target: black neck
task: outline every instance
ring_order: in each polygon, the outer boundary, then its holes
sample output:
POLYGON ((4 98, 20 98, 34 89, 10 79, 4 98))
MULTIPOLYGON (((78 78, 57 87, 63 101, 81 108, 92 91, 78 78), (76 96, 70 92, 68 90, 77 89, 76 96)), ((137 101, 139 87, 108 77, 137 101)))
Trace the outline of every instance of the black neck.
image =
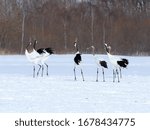
POLYGON ((26 47, 27 51, 30 44, 30 42, 29 42, 26 47))
POLYGON ((33 49, 35 49, 36 45, 36 40, 35 40, 33 45, 33 49))
POLYGON ((106 52, 109 53, 109 49, 107 45, 104 45, 105 47, 106 52))
POLYGON ((78 46, 76 46, 76 51, 79 51, 78 46))

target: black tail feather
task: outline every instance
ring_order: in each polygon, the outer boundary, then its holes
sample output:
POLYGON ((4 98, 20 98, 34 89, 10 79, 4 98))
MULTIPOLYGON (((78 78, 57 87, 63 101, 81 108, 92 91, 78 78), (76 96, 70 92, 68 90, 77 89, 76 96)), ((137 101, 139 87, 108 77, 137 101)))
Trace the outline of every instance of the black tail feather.
POLYGON ((45 48, 46 49, 44 50, 50 54, 54 54, 54 50, 53 52, 52 48, 45 48))
POLYGON ((81 54, 76 54, 75 59, 74 57, 74 61, 78 66, 81 61, 82 61, 81 54))
POLYGON ((41 48, 36 51, 40 54, 46 53, 44 51, 44 48, 41 48))
POLYGON ((123 58, 122 57, 122 61, 126 64, 127 64, 128 66, 129 62, 127 59, 123 58))
POLYGON ((100 65, 104 67, 104 68, 108 68, 107 63, 106 61, 100 61, 100 65))

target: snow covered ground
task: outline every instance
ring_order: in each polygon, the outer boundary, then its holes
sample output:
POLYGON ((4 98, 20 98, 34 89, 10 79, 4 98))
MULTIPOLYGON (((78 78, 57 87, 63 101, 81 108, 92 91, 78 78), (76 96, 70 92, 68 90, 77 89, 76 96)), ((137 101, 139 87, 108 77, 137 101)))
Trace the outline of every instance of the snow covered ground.
MULTIPOLYGON (((57 113, 60 112, 66 113, 75 112, 81 113, 86 112, 126 112, 150 112, 150 57, 126 57, 130 61, 128 68, 122 70, 123 76, 120 83, 117 82, 113 83, 112 80, 112 69, 110 64, 108 64, 109 69, 105 71, 106 82, 102 82, 102 74, 100 68, 99 78, 99 82, 95 82, 96 78, 96 66, 92 55, 82 54, 83 61, 82 66, 85 78, 84 83, 82 80, 79 69, 78 68, 77 75, 77 81, 74 81, 73 70, 74 65, 73 60, 74 55, 52 55, 49 59, 47 63, 49 64, 49 76, 40 77, 34 78, 32 76, 32 65, 27 60, 25 56, 20 56, 16 55, 10 56, 0 56, 0 112, 53 112, 57 113)), ((107 60, 107 55, 97 55, 100 57, 107 60)))

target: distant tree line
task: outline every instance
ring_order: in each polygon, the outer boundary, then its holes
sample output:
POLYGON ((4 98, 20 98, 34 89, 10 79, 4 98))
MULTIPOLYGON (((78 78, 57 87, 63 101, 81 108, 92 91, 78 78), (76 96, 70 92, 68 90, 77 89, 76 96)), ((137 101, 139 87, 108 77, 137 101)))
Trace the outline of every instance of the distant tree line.
POLYGON ((50 46, 50 47, 54 48, 56 53, 73 53, 74 49, 73 42, 77 37, 79 46, 81 52, 85 53, 87 47, 94 44, 97 53, 105 53, 103 45, 104 42, 109 43, 112 47, 112 53, 118 54, 133 55, 150 55, 150 0, 0 0, 0 53, 3 54, 23 54, 26 46, 29 41, 37 40, 38 42, 37 48, 50 46))

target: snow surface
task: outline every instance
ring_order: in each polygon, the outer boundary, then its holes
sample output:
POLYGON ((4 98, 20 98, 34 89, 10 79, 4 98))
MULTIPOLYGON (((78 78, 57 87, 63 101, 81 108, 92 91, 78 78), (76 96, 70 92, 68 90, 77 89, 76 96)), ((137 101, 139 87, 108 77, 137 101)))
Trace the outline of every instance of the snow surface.
MULTIPOLYGON (((49 76, 40 77, 32 78, 32 64, 28 62, 25 56, 20 56, 16 55, 10 56, 0 56, 0 112, 37 112, 41 113, 45 112, 58 113, 69 113, 73 112, 82 113, 109 112, 107 113, 118 112, 130 112, 141 113, 150 112, 150 57, 131 57, 123 56, 129 60, 129 64, 128 68, 122 70, 123 76, 120 83, 117 82, 113 83, 112 80, 112 68, 110 64, 108 64, 109 69, 105 70, 106 82, 102 82, 102 72, 100 67, 99 72, 99 82, 95 82, 96 78, 96 69, 97 67, 91 54, 83 54, 82 57, 83 60, 82 65, 85 80, 83 83, 79 67, 77 70, 77 81, 74 81, 73 69, 74 65, 73 61, 74 55, 68 54, 70 55, 52 55, 47 62, 49 65, 49 76)), ((96 55, 102 58, 108 60, 107 55, 96 55)))

